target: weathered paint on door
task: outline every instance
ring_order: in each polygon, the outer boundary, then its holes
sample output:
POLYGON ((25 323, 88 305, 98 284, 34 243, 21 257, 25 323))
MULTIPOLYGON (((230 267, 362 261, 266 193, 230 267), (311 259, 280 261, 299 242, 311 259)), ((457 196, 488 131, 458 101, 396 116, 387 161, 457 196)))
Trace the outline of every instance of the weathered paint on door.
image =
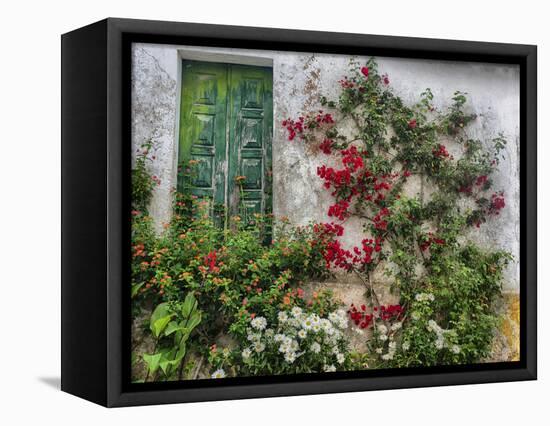
MULTIPOLYGON (((192 159, 198 161, 197 174, 191 185, 191 192, 195 195, 211 199, 215 205, 225 205, 225 224, 228 216, 238 214, 245 206, 248 217, 255 213, 270 213, 272 209, 271 151, 273 126, 272 93, 272 68, 191 61, 183 61, 180 128, 179 157, 180 162, 192 159), (244 176, 242 197, 236 181, 237 176, 244 176)), ((182 181, 178 180, 178 190, 183 191, 182 181)))

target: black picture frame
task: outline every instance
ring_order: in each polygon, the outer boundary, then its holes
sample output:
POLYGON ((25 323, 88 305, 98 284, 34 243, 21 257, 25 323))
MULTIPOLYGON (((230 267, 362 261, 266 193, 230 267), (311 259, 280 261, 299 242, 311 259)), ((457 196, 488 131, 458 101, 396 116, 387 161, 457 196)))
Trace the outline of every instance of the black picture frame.
POLYGON ((61 384, 62 390, 108 407, 372 390, 527 380, 535 380, 537 373, 537 47, 530 45, 507 44, 244 27, 109 18, 62 35, 62 371, 61 384), (132 42, 142 42, 326 53, 343 53, 395 57, 517 64, 520 68, 520 361, 462 366, 386 370, 261 378, 256 377, 208 381, 131 384, 129 378, 129 321, 130 191, 130 47, 132 42))

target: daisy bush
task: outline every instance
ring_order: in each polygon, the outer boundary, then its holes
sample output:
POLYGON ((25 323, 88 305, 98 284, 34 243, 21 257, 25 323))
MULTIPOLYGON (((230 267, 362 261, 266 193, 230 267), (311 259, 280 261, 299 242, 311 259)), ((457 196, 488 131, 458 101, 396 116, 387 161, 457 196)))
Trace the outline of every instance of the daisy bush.
POLYGON ((329 372, 348 369, 350 365, 350 360, 348 346, 344 333, 348 325, 347 313, 341 309, 329 313, 326 317, 322 317, 313 311, 296 306, 289 310, 280 310, 277 314, 277 319, 269 324, 265 317, 256 316, 250 320, 249 325, 246 329, 246 336, 242 336, 242 349, 237 358, 240 362, 239 373, 243 375, 264 375, 296 373, 329 372))

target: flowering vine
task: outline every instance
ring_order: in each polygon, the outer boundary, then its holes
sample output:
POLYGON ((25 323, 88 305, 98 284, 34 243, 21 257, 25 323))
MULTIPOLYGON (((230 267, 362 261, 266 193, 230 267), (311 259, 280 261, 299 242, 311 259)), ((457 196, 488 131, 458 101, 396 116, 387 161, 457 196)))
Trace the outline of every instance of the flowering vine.
MULTIPOLYGON (((471 242, 464 243, 461 238, 471 226, 479 227, 493 216, 497 216, 506 205, 504 191, 492 192, 493 182, 492 176, 501 160, 506 141, 502 135, 484 142, 470 138, 466 129, 478 116, 466 112, 466 94, 456 91, 447 110, 436 110, 430 88, 424 91, 415 105, 408 106, 391 89, 389 75, 379 75, 376 60, 371 59, 364 65, 351 61, 349 74, 340 80, 341 91, 337 101, 321 97, 321 110, 282 121, 290 142, 298 142, 317 146, 324 155, 338 161, 340 166, 320 165, 316 173, 334 200, 326 212, 332 222, 316 225, 322 253, 328 267, 340 269, 358 275, 366 287, 369 305, 351 306, 348 312, 352 321, 360 328, 373 327, 379 359, 408 365, 421 362, 409 355, 414 339, 409 338, 401 352, 397 351, 394 336, 401 327, 416 321, 406 314, 419 303, 415 296, 424 290, 439 295, 436 305, 423 313, 432 317, 424 319, 463 329, 452 339, 467 341, 466 330, 476 326, 479 333, 484 329, 479 323, 479 312, 483 312, 484 319, 492 318, 491 302, 498 296, 503 267, 511 257, 505 252, 483 250, 471 242), (392 289, 400 293, 400 305, 384 306, 375 291, 372 276, 377 269, 392 277, 392 289), (364 220, 364 234, 356 246, 346 248, 339 239, 345 232, 345 223, 351 216, 364 220), (457 280, 457 273, 462 273, 464 282, 481 280, 475 292, 458 301, 449 286, 457 280), (417 195, 407 195, 406 189, 412 186, 420 187, 417 195), (473 264, 468 264, 473 251, 479 255, 473 264), (395 334, 386 326, 396 319, 395 334), (433 189, 429 197, 423 194, 425 186, 433 189), (490 275, 478 273, 483 269, 492 271, 490 275), (488 303, 480 307, 479 298, 488 303), (346 123, 352 123, 352 132, 346 123), (456 269, 449 267, 453 261, 456 269)), ((462 351, 455 349, 443 353, 442 331, 432 336, 437 354, 424 363, 446 360, 450 362, 466 361, 486 351, 490 342, 489 333, 483 334, 481 349, 462 351)), ((431 325, 427 331, 438 330, 431 325)))

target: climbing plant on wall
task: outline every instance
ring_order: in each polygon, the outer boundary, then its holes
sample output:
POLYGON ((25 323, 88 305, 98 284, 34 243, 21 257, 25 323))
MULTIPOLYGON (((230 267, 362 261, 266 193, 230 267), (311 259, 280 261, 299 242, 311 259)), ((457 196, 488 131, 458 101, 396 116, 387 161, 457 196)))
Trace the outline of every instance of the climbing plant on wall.
POLYGON ((282 121, 290 141, 298 141, 317 148, 327 157, 327 164, 318 167, 317 174, 334 201, 326 213, 331 221, 315 226, 322 242, 319 246, 328 267, 342 269, 359 277, 364 284, 368 303, 349 307, 350 319, 360 329, 372 329, 373 333, 367 343, 369 350, 361 359, 370 366, 402 366, 476 362, 488 356, 493 334, 498 318, 493 307, 500 294, 504 268, 511 257, 507 252, 482 247, 466 238, 470 228, 481 227, 505 207, 505 193, 494 187, 492 177, 503 157, 506 140, 501 134, 490 141, 482 141, 468 137, 468 127, 477 120, 476 115, 467 112, 467 94, 456 91, 447 110, 436 110, 430 89, 425 90, 414 105, 407 105, 392 89, 388 75, 380 75, 375 59, 370 59, 366 65, 351 60, 349 75, 338 82, 342 89, 337 100, 321 97, 322 110, 282 121), (388 276, 392 292, 399 294, 399 305, 384 306, 375 289, 374 274, 379 272, 388 276), (364 233, 354 247, 347 248, 338 240, 346 231, 346 222, 351 216, 364 220, 364 233), (415 185, 423 189, 417 192, 409 189, 415 185))

